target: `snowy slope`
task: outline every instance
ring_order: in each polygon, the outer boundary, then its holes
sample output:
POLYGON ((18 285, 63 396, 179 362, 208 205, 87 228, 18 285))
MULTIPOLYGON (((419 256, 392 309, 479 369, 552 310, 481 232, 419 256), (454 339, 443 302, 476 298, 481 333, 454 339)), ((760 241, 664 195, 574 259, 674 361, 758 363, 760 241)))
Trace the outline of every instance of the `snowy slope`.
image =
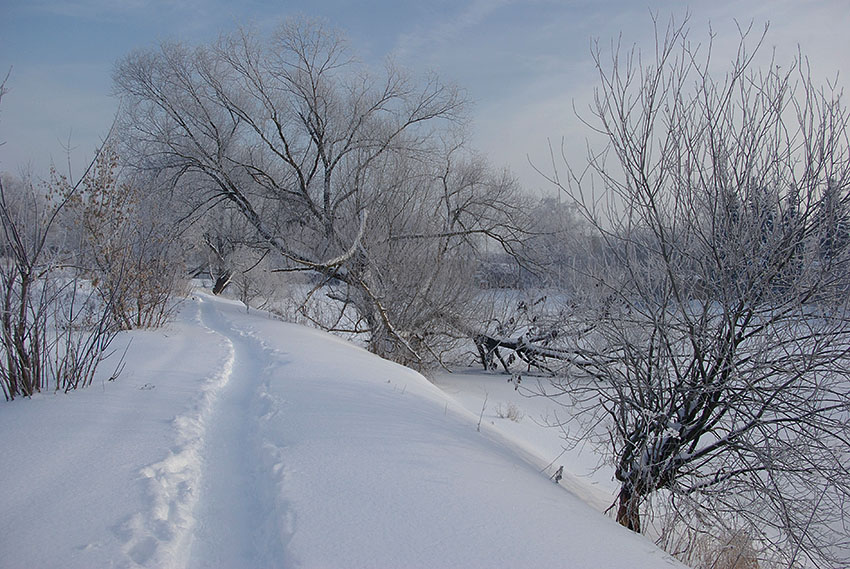
POLYGON ((569 491, 551 482, 491 426, 476 432, 477 417, 418 374, 323 333, 245 313, 241 306, 200 294, 184 305, 178 322, 163 331, 133 333, 126 371, 118 381, 69 395, 45 395, 0 405, 0 428, 4 438, 0 477, 0 567, 268 567, 343 568, 366 567, 628 567, 632 569, 678 566, 652 544, 602 516, 569 491))
MULTIPOLYGON (((562 484, 599 512, 607 511, 616 500, 619 487, 613 477, 613 466, 603 463, 595 445, 587 440, 575 445, 565 443, 562 428, 557 425, 571 416, 571 409, 565 408, 559 400, 539 396, 540 391, 550 387, 547 378, 524 377, 519 388, 503 373, 486 371, 478 367, 456 370, 452 373, 437 371, 430 380, 469 410, 482 418, 482 427, 489 424, 518 453, 549 476, 553 476, 560 466, 564 466, 562 484)), ((567 429, 575 429, 577 425, 566 425, 567 429)))

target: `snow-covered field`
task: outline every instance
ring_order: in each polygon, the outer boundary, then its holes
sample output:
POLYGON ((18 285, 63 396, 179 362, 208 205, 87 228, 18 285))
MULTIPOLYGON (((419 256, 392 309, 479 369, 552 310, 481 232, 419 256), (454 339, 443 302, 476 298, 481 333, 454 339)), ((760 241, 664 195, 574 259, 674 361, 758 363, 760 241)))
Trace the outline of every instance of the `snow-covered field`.
POLYGON ((558 485, 549 480, 552 469, 543 468, 559 454, 558 438, 540 433, 532 418, 540 408, 516 400, 525 415, 518 423, 504 418, 512 388, 499 376, 460 374, 436 378, 437 387, 415 372, 376 357, 344 341, 312 329, 282 323, 223 299, 197 294, 185 303, 176 322, 161 330, 131 333, 126 368, 119 380, 67 395, 48 394, 0 405, 0 431, 3 435, 0 479, 0 566, 13 568, 76 567, 217 567, 393 568, 414 567, 656 568, 680 566, 643 537, 630 533, 597 511, 612 500, 606 481, 584 476, 587 464, 570 464, 571 454, 559 455, 555 463, 576 471, 558 485), (478 431, 482 390, 489 398, 478 431))

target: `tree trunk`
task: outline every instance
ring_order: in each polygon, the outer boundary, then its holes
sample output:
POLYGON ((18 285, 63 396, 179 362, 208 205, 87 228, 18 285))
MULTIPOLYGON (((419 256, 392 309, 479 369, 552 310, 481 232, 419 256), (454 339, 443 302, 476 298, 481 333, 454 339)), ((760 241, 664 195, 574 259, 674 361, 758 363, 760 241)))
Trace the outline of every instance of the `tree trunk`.
POLYGON ((624 485, 621 489, 619 496, 619 506, 617 514, 617 522, 636 533, 640 533, 640 514, 639 510, 640 500, 640 496, 634 493, 629 486, 624 485))
POLYGON ((232 275, 230 271, 227 271, 217 277, 213 287, 212 288, 212 293, 215 295, 220 295, 226 288, 230 284, 232 279, 232 275))

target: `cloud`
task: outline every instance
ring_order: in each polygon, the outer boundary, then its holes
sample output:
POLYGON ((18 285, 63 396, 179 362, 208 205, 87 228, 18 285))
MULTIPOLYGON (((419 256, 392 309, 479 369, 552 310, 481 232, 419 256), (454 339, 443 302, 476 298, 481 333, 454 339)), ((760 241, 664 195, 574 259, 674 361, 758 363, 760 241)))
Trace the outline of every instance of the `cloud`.
MULTIPOLYGON (((90 62, 93 56, 112 60, 131 48, 168 38, 206 42, 238 21, 270 22, 295 10, 327 18, 370 47, 378 61, 390 50, 398 61, 418 74, 432 68, 446 80, 465 88, 476 104, 473 110, 475 142, 498 165, 510 165, 531 188, 539 184, 539 176, 528 170, 526 154, 532 154, 538 162, 548 157, 547 138, 559 143, 564 135, 580 152, 585 132, 572 112, 573 99, 585 106, 596 80, 589 52, 591 38, 599 38, 602 46, 622 32, 623 44, 653 48, 652 24, 648 5, 627 0, 439 0, 424 3, 336 0, 318 0, 308 5, 287 0, 235 2, 212 0, 9 0, 12 17, 1 23, 7 34, 0 34, 1 66, 6 58, 16 64, 10 84, 18 92, 4 100, 0 116, 0 140, 9 140, 1 155, 0 169, 10 169, 12 146, 30 145, 16 156, 50 155, 62 159, 62 150, 56 139, 66 139, 70 130, 80 146, 90 150, 96 143, 101 129, 108 128, 114 103, 109 97, 109 64, 99 69, 64 71, 60 67, 25 70, 23 65, 71 60, 90 62), (30 30, 14 22, 23 13, 30 30), (121 23, 103 27, 102 22, 121 23)), ((850 13, 844 0, 776 0, 769 2, 717 0, 692 4, 690 24, 693 41, 708 42, 709 23, 717 35, 714 48, 718 63, 727 59, 736 40, 736 20, 745 26, 752 21, 758 30, 769 19, 772 25, 764 48, 768 56, 775 47, 778 61, 789 61, 799 45, 812 63, 813 76, 818 83, 847 67, 846 53, 850 53, 850 13)), ((687 9, 680 0, 652 0, 662 23, 672 14, 683 17, 687 9)))
MULTIPOLYGON (((511 25, 500 30, 492 26, 499 13, 491 13, 485 23, 492 38, 472 36, 482 44, 467 51, 468 43, 448 45, 441 56, 449 69, 461 69, 467 79, 481 84, 466 84, 480 102, 475 111, 474 145, 490 156, 493 163, 510 167, 530 190, 546 189, 547 183, 528 163, 529 159, 539 166, 549 164, 549 140, 559 149, 563 138, 565 152, 573 163, 580 164, 585 156, 585 138, 593 135, 574 114, 572 105, 585 114, 598 81, 589 53, 590 37, 597 37, 604 51, 610 39, 622 33, 624 48, 636 44, 645 51, 655 49, 650 10, 629 5, 614 10, 611 5, 577 4, 568 8, 542 10, 536 20, 513 15, 511 25), (486 76, 500 71, 500 81, 488 80, 486 76), (503 30, 513 30, 517 38, 506 37, 503 30)), ((766 61, 775 52, 778 61, 787 66, 796 54, 797 44, 810 58, 814 81, 820 85, 847 64, 845 54, 850 52, 850 12, 837 2, 824 1, 801 3, 788 0, 765 7, 761 4, 749 6, 725 1, 701 5, 692 11, 689 22, 692 41, 705 44, 710 40, 710 29, 716 33, 713 50, 718 71, 725 71, 738 43, 738 26, 753 24, 752 40, 757 37, 766 21, 772 20, 763 50, 766 61)), ((660 23, 664 25, 672 12, 680 20, 686 13, 674 2, 660 5, 668 11, 658 11, 660 23)), ((513 6, 504 5, 502 11, 510 13, 513 6)), ((463 31, 471 36, 472 27, 463 31)))
POLYGON ((436 22, 430 21, 422 23, 413 30, 399 35, 394 52, 403 59, 423 52, 443 49, 447 44, 456 44, 461 35, 465 31, 475 27, 500 8, 511 4, 513 0, 473 0, 465 5, 460 11, 450 10, 440 13, 436 22))

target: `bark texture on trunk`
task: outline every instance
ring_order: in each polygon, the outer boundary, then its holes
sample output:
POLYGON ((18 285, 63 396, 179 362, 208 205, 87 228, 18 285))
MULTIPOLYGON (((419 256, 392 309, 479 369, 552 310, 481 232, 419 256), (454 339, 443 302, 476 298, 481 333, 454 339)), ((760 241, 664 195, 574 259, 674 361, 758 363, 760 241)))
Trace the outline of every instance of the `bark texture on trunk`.
POLYGON ((630 488, 624 486, 621 490, 619 496, 619 506, 617 514, 617 522, 629 529, 637 533, 641 533, 639 507, 640 501, 638 495, 634 494, 630 488))

